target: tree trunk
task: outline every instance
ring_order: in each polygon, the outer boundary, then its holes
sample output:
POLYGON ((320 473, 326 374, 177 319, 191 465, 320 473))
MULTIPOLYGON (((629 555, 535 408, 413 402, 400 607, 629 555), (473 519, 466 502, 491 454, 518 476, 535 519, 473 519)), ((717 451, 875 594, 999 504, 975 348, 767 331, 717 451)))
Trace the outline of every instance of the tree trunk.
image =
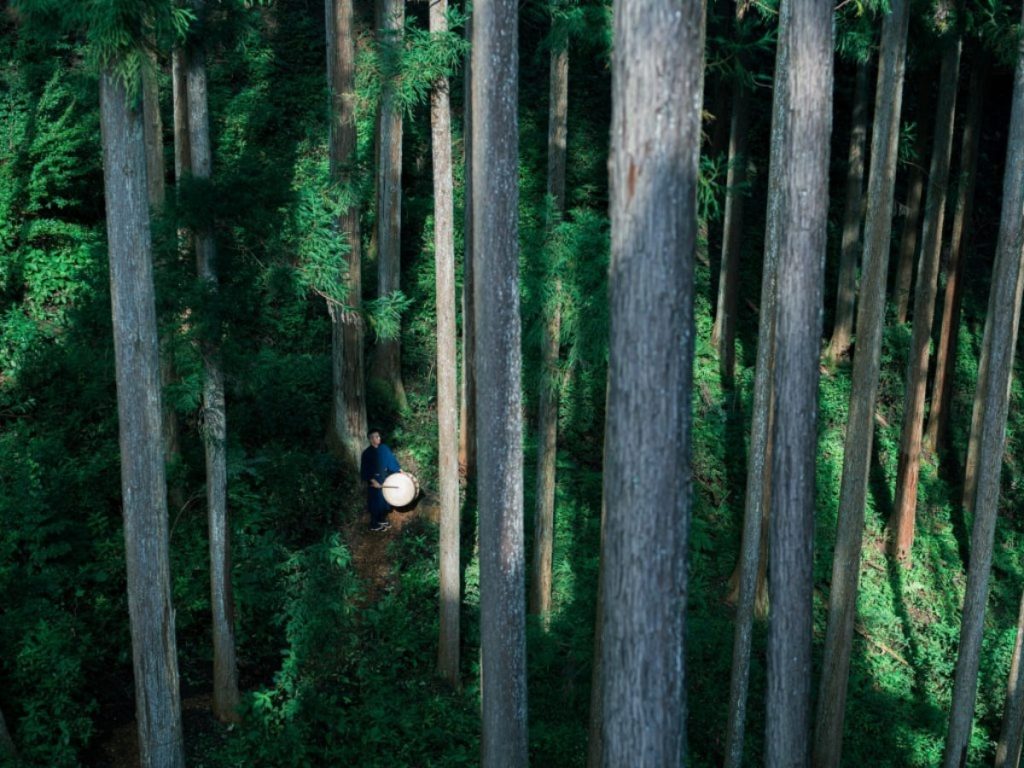
POLYGON ((1004 706, 1004 712, 1000 735, 996 751, 995 768, 1015 768, 1019 765, 1024 734, 1024 682, 1021 675, 1022 650, 1024 652, 1024 594, 1022 594, 1018 618, 1016 639, 1010 669, 1004 706))
MULTIPOLYGON (((544 309, 545 319, 542 337, 542 361, 538 421, 538 447, 533 572, 530 613, 546 616, 551 608, 555 491, 560 380, 559 369, 561 326, 561 284, 555 265, 549 278, 552 287, 544 309)), ((548 222, 549 231, 565 207, 566 142, 568 103, 568 46, 567 41, 550 52, 550 85, 547 192, 553 201, 555 218, 548 222)))
POLYGON ((860 312, 856 316, 857 343, 853 360, 851 397, 844 446, 844 457, 823 663, 817 708, 813 755, 815 768, 836 768, 840 766, 847 686, 857 598, 866 496, 871 460, 884 318, 892 217, 909 20, 910 0, 897 0, 883 22, 876 91, 867 199, 860 312))
POLYGON ((748 109, 749 93, 738 81, 733 88, 732 111, 730 124, 725 211, 724 216, 722 254, 716 312, 711 341, 718 349, 721 380, 731 387, 735 369, 736 308, 739 276, 739 261, 742 244, 743 210, 745 192, 748 109))
MULTIPOLYGON (((144 132, 146 147, 148 197, 151 212, 156 212, 163 206, 165 199, 165 170, 163 150, 163 131, 156 74, 157 62, 155 54, 151 52, 148 66, 142 66, 144 132)), ((180 465, 180 425, 175 409, 165 399, 163 413, 162 432, 165 460, 172 467, 180 465)), ((173 357, 173 330, 160 337, 160 365, 162 391, 178 379, 173 357)), ((172 477, 168 483, 168 501, 172 508, 181 509, 185 502, 185 493, 181 483, 172 477)), ((185 83, 178 69, 173 69, 172 84, 185 83)), ((175 147, 178 142, 177 108, 178 104, 175 99, 175 147)), ((181 129, 187 133, 187 122, 183 122, 181 129)), ((174 60, 176 67, 178 58, 175 53, 174 60)), ((172 97, 177 98, 177 94, 173 92, 172 97)))
POLYGON ((930 167, 922 246, 917 273, 912 336, 907 371, 907 381, 897 477, 894 509, 889 523, 892 555, 909 568, 914 535, 919 469, 931 338, 951 152, 961 44, 958 37, 947 42, 942 61, 933 151, 930 167))
MULTIPOLYGON (((475 313, 473 297, 473 196, 472 173, 472 73, 471 58, 468 54, 465 61, 463 126, 465 191, 464 214, 464 239, 462 309, 462 369, 460 415, 459 458, 460 469, 467 478, 473 474, 476 454, 475 359, 475 313)), ((472 40, 472 13, 466 18, 466 35, 468 40, 472 40)))
MULTIPOLYGON (((204 329, 200 342, 203 370, 201 429, 205 452, 209 539, 213 656, 213 713, 221 722, 238 721, 239 694, 234 632, 234 606, 231 582, 230 533, 227 508, 226 417, 224 377, 221 355, 221 328, 218 304, 217 249, 211 222, 194 232, 198 276, 205 294, 204 329)), ((205 53, 201 41, 189 51, 187 74, 188 116, 191 167, 195 178, 208 181, 211 177, 212 155, 209 125, 205 53)), ((203 14, 204 0, 192 0, 198 16, 203 14)))
POLYGON ((118 406, 128 597, 141 765, 145 768, 184 768, 184 759, 168 546, 169 542, 165 473, 161 437, 161 392, 145 164, 145 150, 141 116, 130 107, 125 85, 119 77, 105 70, 100 77, 101 123, 118 406))
POLYGON ((518 123, 516 98, 518 83, 518 8, 515 0, 479 0, 474 7, 472 59, 474 119, 472 136, 474 292, 477 330, 487 343, 478 359, 476 393, 480 417, 478 427, 480 588, 481 592, 482 764, 485 768, 527 765, 527 719, 523 526, 522 405, 518 263, 518 123))
MULTIPOLYGON (((378 294, 382 299, 401 289, 401 235, 403 114, 395 86, 399 69, 405 14, 405 0, 378 0, 378 38, 381 51, 383 78, 378 116, 377 163, 377 226, 378 294)), ((378 340, 372 375, 387 385, 399 410, 406 411, 408 403, 402 379, 400 337, 378 340)))
POLYGON ((962 138, 959 181, 951 238, 951 253, 948 267, 941 327, 936 355, 936 370, 925 444, 935 451, 946 434, 955 366, 967 236, 973 205, 986 67, 982 58, 973 67, 969 90, 970 99, 962 138))
MULTIPOLYGON (((440 78, 435 82, 431 97, 431 117, 434 195, 434 225, 437 323, 437 398, 440 507, 440 629, 438 655, 438 673, 453 686, 459 686, 460 598, 460 527, 458 449, 458 407, 456 383, 456 346, 453 191, 450 106, 448 78, 440 78)), ((447 0, 439 0, 430 6, 429 23, 432 36, 447 32, 447 0)))
POLYGON ((971 552, 951 706, 950 722, 945 745, 943 768, 962 768, 966 765, 975 701, 978 669, 998 504, 1013 363, 1021 304, 1022 266, 1024 259, 1024 43, 1022 39, 1018 48, 1005 169, 1001 216, 988 310, 990 325, 988 374, 985 383, 985 407, 982 419, 974 522, 971 540, 971 552))
POLYGON ((686 762, 684 648, 687 587, 686 558, 692 487, 690 462, 693 347, 693 269, 697 241, 696 186, 699 153, 704 35, 704 6, 697 0, 680 3, 669 0, 615 1, 612 72, 611 227, 609 377, 604 456, 604 519, 602 562, 603 763, 606 767, 633 765, 677 765, 686 762))
MULTIPOLYGON (((785 78, 777 78, 774 84, 767 211, 753 403, 748 458, 746 491, 740 559, 736 568, 738 591, 730 686, 730 698, 726 740, 726 768, 737 768, 743 764, 743 745, 748 692, 751 637, 757 597, 765 580, 771 481, 770 477, 774 400, 772 396, 778 269, 778 237, 781 190, 782 141, 786 123, 785 78)), ((787 39, 779 37, 775 69, 785 70, 788 60, 787 39)), ((790 5, 784 2, 779 11, 789 13, 790 5)))
MULTIPOLYGON (((358 207, 354 204, 339 216, 338 228, 347 235, 349 250, 345 257, 348 289, 346 306, 329 303, 332 326, 332 402, 328 439, 333 449, 341 455, 351 467, 358 468, 367 426, 363 355, 364 328, 361 313, 361 260, 358 207)), ((329 147, 331 179, 337 184, 345 184, 355 172, 356 129, 355 108, 355 32, 352 0, 325 0, 326 11, 328 84, 331 101, 329 147)))
MULTIPOLYGON (((587 768, 601 768, 603 763, 604 745, 602 729, 603 719, 603 676, 602 660, 603 656, 601 638, 604 619, 604 595, 602 591, 603 577, 603 559, 599 559, 598 572, 598 583, 595 616, 592 663, 590 703, 589 712, 587 754, 587 768)), ((601 517, 601 533, 600 552, 605 550, 604 538, 606 511, 604 500, 602 498, 601 517)))
POLYGON ((921 71, 918 82, 918 133, 916 143, 916 161, 912 166, 908 182, 906 214, 901 237, 896 279, 894 287, 894 301, 897 307, 896 322, 901 325, 906 322, 913 278, 914 260, 917 251, 918 233, 926 178, 923 162, 930 137, 931 113, 933 102, 931 83, 934 73, 929 67, 921 71))
POLYGON ((965 467, 964 486, 961 503, 966 511, 973 513, 976 495, 981 426, 984 408, 984 394, 986 390, 988 373, 991 324, 991 318, 987 313, 984 324, 982 347, 980 351, 972 410, 972 416, 965 467))
POLYGON ((865 61, 857 64, 849 151, 846 188, 835 318, 832 335, 828 350, 828 356, 834 363, 848 353, 854 326, 854 316, 857 288, 857 266, 860 247, 861 222, 864 214, 863 205, 863 186, 867 132, 869 96, 869 64, 865 61))
POLYGON ((185 49, 180 47, 175 47, 172 53, 172 92, 173 114, 175 183, 180 184, 185 174, 191 172, 191 152, 189 140, 187 82, 186 74, 187 66, 187 53, 185 49))
POLYGON ((772 601, 768 645, 766 766, 807 766, 810 755, 812 606, 813 584, 812 574, 817 434, 817 397, 822 320, 822 292, 827 235, 829 150, 832 118, 833 63, 832 5, 818 0, 792 0, 791 15, 780 14, 780 35, 788 49, 787 66, 776 69, 776 77, 788 79, 783 96, 788 112, 783 143, 780 211, 778 218, 778 297, 775 344, 774 391, 776 408, 772 460, 772 508, 769 549, 773 558, 768 581, 772 601))

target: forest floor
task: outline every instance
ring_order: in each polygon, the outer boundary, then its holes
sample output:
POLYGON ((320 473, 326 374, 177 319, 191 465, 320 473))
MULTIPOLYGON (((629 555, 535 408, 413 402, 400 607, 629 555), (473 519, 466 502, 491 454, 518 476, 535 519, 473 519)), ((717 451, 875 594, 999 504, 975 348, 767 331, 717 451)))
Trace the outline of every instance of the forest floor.
MULTIPOLYGON (((401 533, 404 528, 423 515, 436 524, 439 512, 436 495, 425 489, 421 489, 417 497, 408 507, 391 510, 387 519, 391 526, 387 531, 373 532, 369 528, 365 506, 355 502, 345 505, 344 516, 341 531, 352 555, 352 563, 360 579, 365 585, 363 606, 376 603, 392 581, 392 565, 388 550, 390 545, 401 533)), ((134 718, 114 726, 99 746, 99 766, 106 768, 139 768, 140 764, 137 723, 134 718)), ((208 732, 221 728, 212 715, 212 692, 202 692, 182 698, 183 727, 187 741, 190 733, 208 732)), ((402 455, 403 464, 415 474, 418 469, 410 456, 402 455)))

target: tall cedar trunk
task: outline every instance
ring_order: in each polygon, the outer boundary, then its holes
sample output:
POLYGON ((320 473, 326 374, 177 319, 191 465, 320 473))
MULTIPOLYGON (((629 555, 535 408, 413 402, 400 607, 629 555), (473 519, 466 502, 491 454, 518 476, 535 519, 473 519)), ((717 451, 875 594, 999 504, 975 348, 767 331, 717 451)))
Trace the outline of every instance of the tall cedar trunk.
POLYGON ((1018 47, 1004 179, 1001 217, 988 311, 991 321, 990 326, 988 375, 985 384, 985 407, 981 427, 976 498, 969 565, 949 724, 943 759, 944 768, 963 768, 966 764, 975 700, 980 651, 998 504, 1010 389, 1021 301, 1022 267, 1024 260, 1024 39, 1018 47))
MULTIPOLYGON (((475 335, 475 315, 473 294, 473 226, 472 143, 472 75, 471 56, 467 54, 464 66, 463 150, 465 187, 464 196, 464 239, 462 309, 462 367, 460 409, 459 468, 467 478, 473 474, 476 450, 475 335)), ((465 32, 467 40, 472 40, 472 13, 466 17, 465 32)))
POLYGON ((941 327, 936 355, 936 370, 925 442, 932 450, 936 449, 945 436, 952 394, 953 377, 955 366, 966 247, 973 204, 986 68, 983 57, 973 66, 969 90, 970 98, 962 139, 956 204, 951 236, 951 250, 947 274, 941 327))
POLYGON ((934 73, 929 67, 920 72, 917 91, 918 95, 917 114, 918 135, 915 145, 916 162, 912 165, 907 187, 906 214, 902 231, 895 283, 893 289, 896 308, 896 322, 901 325, 907 321, 909 301, 913 279, 914 261, 917 249, 920 221, 926 178, 923 162, 927 151, 932 123, 931 113, 934 100, 930 89, 934 73))
MULTIPOLYGON (((339 452, 351 467, 358 467, 367 428, 363 352, 364 325, 361 316, 361 259, 358 207, 354 204, 339 216, 338 228, 346 234, 349 247, 345 260, 346 271, 348 290, 345 306, 329 303, 332 326, 332 402, 328 439, 334 449, 339 452)), ((331 179, 336 184, 345 184, 354 172, 356 143, 354 14, 352 0, 325 0, 327 43, 327 77, 331 103, 329 145, 331 179)))
POLYGON ((176 47, 172 53, 172 93, 174 144, 174 167, 176 184, 180 184, 185 174, 191 172, 191 151, 189 139, 187 81, 186 74, 187 66, 187 52, 184 48, 176 47))
POLYGON ((933 151, 930 167, 922 245, 917 273, 911 346, 909 355, 894 508, 889 524, 891 538, 890 547, 895 557, 909 568, 914 534, 926 388, 929 368, 931 335, 934 313, 951 151, 961 44, 960 37, 946 43, 942 61, 933 151))
MULTIPOLYGON (((238 679, 234 632, 234 607, 231 583, 230 532, 227 507, 226 416, 224 376, 221 355, 221 328, 218 303, 217 249, 211 222, 207 222, 194 232, 198 275, 206 300, 202 337, 200 343, 203 371, 201 426, 206 462, 206 482, 208 514, 213 653, 213 713, 220 721, 237 721, 239 701, 238 679)), ((205 54, 201 42, 189 50, 187 73, 188 115, 191 165, 194 178, 208 181, 211 176, 212 156, 209 126, 205 54)), ((198 15, 202 14, 203 0, 193 0, 198 15)))
POLYGON ((857 64, 846 184, 846 189, 834 327, 827 355, 834 362, 848 353, 854 326, 857 280, 857 263, 861 244, 860 236, 863 214, 863 185, 867 139, 868 109, 870 96, 868 62, 864 61, 857 64))
POLYGON ((775 412, 772 463, 772 508, 769 549, 772 561, 769 575, 772 604, 768 642, 766 766, 807 766, 810 755, 811 695, 812 577, 819 356, 822 327, 822 293, 827 236, 829 150, 832 118, 833 61, 832 4, 821 0, 792 0, 791 17, 781 16, 780 37, 788 37, 788 65, 775 73, 788 79, 784 95, 788 116, 783 142, 781 207, 778 218, 778 296, 774 377, 775 412))
MULTIPOLYGON (((743 764, 743 745, 749 681, 751 638, 757 598, 764 585, 767 559, 768 520, 771 496, 770 478, 774 400, 772 395, 778 268, 778 236, 781 193, 782 140, 786 124, 785 78, 777 77, 774 84, 767 207, 756 366, 747 471, 747 479, 740 558, 735 570, 738 589, 730 686, 729 714, 726 739, 726 768, 737 768, 743 764)), ((783 72, 788 65, 788 38, 779 36, 775 70, 783 72)), ((790 14, 790 4, 782 3, 779 14, 790 14)))
POLYGON ((105 70, 100 79, 101 122, 117 390, 127 585, 141 765, 145 768, 184 768, 184 757, 168 546, 169 540, 164 461, 161 439, 161 392, 145 164, 145 150, 141 117, 130 105, 125 86, 119 77, 105 70))
POLYGON ((725 211, 724 216, 722 253, 716 313, 712 334, 712 343, 718 347, 721 377, 729 386, 732 382, 735 368, 736 308, 739 277, 739 260, 742 243, 743 211, 745 191, 748 108, 750 92, 738 81, 733 88, 732 110, 730 124, 725 211))
MULTIPOLYGON (((531 613, 547 615, 551 608, 554 513, 559 400, 559 363, 561 324, 561 282, 555 273, 549 280, 551 288, 546 301, 542 343, 542 362, 539 403, 537 477, 532 588, 530 606, 531 613)), ((552 199, 556 214, 564 211, 568 98, 568 41, 552 49, 550 56, 550 85, 547 192, 552 199)), ((549 231, 557 220, 557 216, 548 222, 549 231)))
POLYGON ((996 752, 995 768, 1015 768, 1019 765, 1024 737, 1024 683, 1021 666, 1024 652, 1024 594, 1022 594, 1017 625, 1016 637, 1007 686, 1001 730, 996 752))
POLYGON ((515 0, 479 0, 474 7, 472 50, 474 119, 472 140, 474 293, 477 330, 486 343, 477 356, 476 398, 479 405, 478 435, 480 588, 481 592, 482 764, 485 768, 527 765, 527 718, 523 518, 522 405, 518 263, 518 125, 517 108, 518 64, 518 9, 515 0))
MULTIPOLYGON (((378 0, 378 33, 384 74, 377 123, 377 225, 378 295, 382 298, 390 296, 401 288, 401 216, 402 194, 401 186, 402 164, 403 116, 395 86, 399 65, 405 14, 405 0, 378 0)), ((401 371, 400 337, 378 341, 371 376, 384 382, 390 390, 397 406, 404 411, 408 406, 401 371)))
MULTIPOLYGON (((600 768, 603 763, 604 746, 602 729, 603 719, 603 692, 602 645, 601 641, 604 618, 604 595, 602 589, 604 583, 603 572, 603 559, 599 558, 598 571, 598 586, 596 600, 591 679, 591 687, 588 723, 587 768, 600 768)), ((604 541, 606 510, 604 499, 602 499, 601 514, 601 532, 600 551, 604 551, 605 546, 604 541)))
POLYGON ((0 713, 0 757, 4 757, 13 760, 17 760, 17 751, 13 740, 7 728, 2 711, 0 713))
MULTIPOLYGON (((163 134, 156 69, 158 65, 155 54, 151 53, 147 65, 141 68, 143 89, 143 117, 146 152, 148 198, 151 212, 157 212, 163 205, 165 198, 165 173, 163 147, 163 134)), ((175 409, 165 400, 163 408, 162 435, 165 460, 171 467, 180 464, 180 427, 175 409)), ((173 341, 166 335, 160 335, 160 357, 161 385, 164 390, 177 379, 173 357, 173 341)), ((168 501, 173 508, 179 509, 185 504, 185 495, 181 483, 171 480, 168 485, 168 501)))
POLYGON ((886 295, 885 290, 889 257, 893 207, 910 6, 909 0, 897 0, 883 22, 878 68, 867 197, 860 310, 856 319, 857 343, 854 354, 849 414, 845 437, 843 466, 822 672, 818 699, 812 763, 817 768, 836 768, 840 766, 848 676, 857 597, 866 496, 871 459, 886 295))
POLYGON ((991 324, 992 317, 986 314, 984 325, 982 346, 980 350, 972 412, 972 417, 965 463, 962 505, 966 511, 973 513, 976 495, 981 428, 985 405, 984 400, 988 377, 991 324))
MULTIPOLYGON (((440 608, 438 662, 438 673, 453 686, 459 685, 460 591, 460 533, 458 439, 458 406, 456 372, 456 347, 454 229, 451 124, 448 79, 442 76, 435 82, 431 97, 431 119, 434 193, 434 225, 437 323, 437 393, 440 509, 440 608)), ((447 32, 447 0, 438 0, 430 6, 429 23, 432 36, 447 32)))
POLYGON ((700 0, 618 0, 614 3, 612 83, 612 141, 610 162, 611 226, 609 377, 604 455, 604 530, 602 534, 602 575, 603 765, 680 765, 686 754, 684 641, 687 588, 686 559, 692 488, 690 461, 693 346, 693 266, 696 250, 696 209, 704 37, 704 6, 700 0))

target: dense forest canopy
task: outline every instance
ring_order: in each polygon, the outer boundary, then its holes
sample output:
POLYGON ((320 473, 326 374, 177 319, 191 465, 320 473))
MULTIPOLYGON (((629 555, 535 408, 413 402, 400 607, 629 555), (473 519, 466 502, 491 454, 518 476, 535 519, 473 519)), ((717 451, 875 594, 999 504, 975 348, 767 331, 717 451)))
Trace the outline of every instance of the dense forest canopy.
POLYGON ((14 766, 585 766, 1018 766, 1024 737, 1024 468, 1024 394, 1015 367, 1024 274, 1024 38, 1018 1, 552 0, 405 3, 401 0, 10 0, 0 11, 0 764, 14 766), (387 497, 391 460, 412 476, 416 500, 392 510, 387 497))

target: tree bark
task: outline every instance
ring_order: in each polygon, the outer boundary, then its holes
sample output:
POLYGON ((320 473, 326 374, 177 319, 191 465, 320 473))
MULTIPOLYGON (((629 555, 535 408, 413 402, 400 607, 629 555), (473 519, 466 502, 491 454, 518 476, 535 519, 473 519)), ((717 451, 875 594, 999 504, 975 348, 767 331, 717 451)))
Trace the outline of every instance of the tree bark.
MULTIPOLYGON (((451 127, 448 79, 443 77, 435 82, 431 97, 431 117, 434 197, 435 273, 437 320, 437 398, 440 510, 440 607, 438 661, 438 673, 455 688, 459 685, 460 599, 460 533, 458 450, 458 405, 456 381, 456 356, 454 226, 451 127)), ((447 0, 438 0, 429 7, 430 32, 436 36, 447 31, 447 0)))
MULTIPOLYGON (((401 289, 401 216, 402 194, 401 186, 402 164, 403 117, 395 86, 400 61, 405 15, 405 0, 378 0, 378 37, 383 65, 383 78, 377 124, 377 226, 378 294, 382 299, 401 289)), ((409 407, 402 378, 400 336, 393 339, 378 340, 372 377, 379 379, 387 385, 399 409, 403 411, 409 407)))
MULTIPOLYGON (((533 572, 530 612, 545 617, 551 609, 555 492, 560 381, 559 368, 561 325, 561 282, 555 265, 547 279, 552 288, 547 294, 542 340, 542 360, 538 420, 538 447, 533 572)), ((552 200, 555 217, 547 222, 549 233, 565 205, 566 142, 568 105, 568 41, 552 49, 550 56, 550 76, 547 193, 552 200)))
MULTIPOLYGON (((730 698, 726 740, 726 768, 739 768, 743 763, 743 746, 748 693, 751 638, 757 597, 765 582, 769 511, 771 498, 771 464, 774 400, 772 394, 777 296, 779 227, 783 141, 787 116, 785 95, 786 81, 784 76, 775 78, 773 95, 768 194, 759 320, 758 341, 747 471, 747 481, 740 558, 736 569, 738 589, 730 686, 730 698)), ((776 58, 776 71, 784 71, 788 65, 788 39, 780 35, 776 58)), ((780 13, 790 14, 790 5, 784 2, 780 7, 780 13)))
POLYGON ((868 63, 864 61, 857 64, 848 161, 846 188, 835 318, 832 335, 827 355, 834 363, 848 353, 854 326, 854 317, 857 291, 857 266, 860 247, 861 223, 864 215, 863 200, 863 186, 867 140, 869 93, 868 63))
MULTIPOLYGON (((463 129, 465 176, 463 283, 462 300, 462 369, 460 413, 459 460, 460 469, 467 478, 473 475, 476 452, 475 360, 475 307, 473 299, 473 196, 472 173, 472 68, 471 55, 465 59, 463 129)), ((472 40, 472 13, 466 18, 466 38, 472 40)))
MULTIPOLYGON (((200 341, 203 371, 201 427, 205 453, 209 540, 213 654, 213 713, 221 722, 238 721, 239 694, 234 632, 234 605, 231 581, 230 532, 227 505, 226 416, 224 375, 221 357, 221 328, 218 305, 219 281, 217 267, 217 248, 211 224, 207 224, 194 232, 198 278, 202 284, 206 300, 203 336, 200 341)), ((189 50, 187 73, 188 117, 191 167, 195 178, 209 181, 212 171, 212 153, 210 136, 204 47, 201 41, 189 50)), ((192 0, 198 16, 203 14, 204 0, 192 0)))
POLYGON ((891 553, 908 568, 910 564, 916 516, 917 493, 930 348, 948 181, 961 47, 961 40, 958 36, 946 43, 942 61, 933 151, 930 167, 922 245, 917 273, 912 336, 908 364, 894 509, 889 522, 891 553))
POLYGON ((840 765, 851 646, 855 620, 866 497, 871 460, 883 329, 891 229, 910 8, 910 0, 897 0, 883 21, 869 171, 860 311, 856 318, 857 344, 854 353, 850 405, 844 444, 844 457, 824 652, 817 710, 812 763, 817 768, 836 768, 840 765))
POLYGON ((475 4, 472 53, 474 122, 472 139, 474 292, 476 327, 487 345, 477 359, 476 393, 480 417, 478 426, 480 588, 481 592, 482 764, 485 768, 527 765, 527 719, 523 526, 522 404, 518 262, 518 8, 514 0, 480 0, 475 4))
MULTIPOLYGON (((339 275, 339 280, 347 278, 348 294, 344 306, 331 302, 328 307, 332 324, 332 403, 327 440, 352 468, 358 468, 367 428, 363 351, 364 326, 361 315, 361 259, 358 206, 354 204, 339 216, 338 228, 347 235, 349 250, 346 258, 346 275, 339 275)), ((325 0, 327 39, 327 76, 331 102, 329 145, 331 179, 336 184, 345 184, 354 172, 356 141, 355 95, 355 32, 352 0, 325 0)))
POLYGON ((185 174, 191 172, 191 151, 189 141, 187 84, 186 72, 187 68, 187 51, 180 47, 175 47, 172 53, 172 90, 174 145, 174 159, 175 181, 179 185, 185 174))
POLYGON ((723 382, 730 386, 733 380, 735 368, 736 309, 739 275, 739 261, 742 242, 743 212, 745 190, 747 155, 747 116, 750 93, 738 81, 733 88, 728 157, 726 197, 723 230, 723 244, 716 312, 711 341, 718 348, 720 373, 723 382))
POLYGON ((704 37, 704 7, 701 1, 616 0, 613 7, 612 142, 610 162, 611 226, 609 381, 604 454, 604 519, 602 562, 603 765, 681 765, 687 755, 684 650, 687 587, 686 556, 691 504, 691 394, 694 341, 693 312, 693 272, 697 235, 696 207, 704 37))
POLYGON ((988 374, 985 383, 985 407, 981 427, 976 498, 969 564, 950 715, 943 761, 944 768, 963 768, 966 764, 975 701, 979 660, 998 505, 1011 380, 1021 304, 1022 268, 1024 261, 1024 43, 1022 39, 1018 48, 1004 178, 1001 216, 988 310, 990 321, 988 374))
POLYGON ((1004 704, 1004 712, 1000 735, 996 751, 995 768, 1017 768, 1020 762, 1022 743, 1024 739, 1024 681, 1021 674, 1022 652, 1024 648, 1024 594, 1022 594, 1018 618, 1017 631, 1004 704))
POLYGON ((184 768, 184 759, 171 586, 165 473, 161 437, 161 401, 158 346, 145 167, 145 150, 141 117, 130 105, 123 80, 106 70, 100 77, 101 125, 117 389, 128 596, 141 765, 145 768, 184 768))
POLYGON ((973 66, 969 90, 970 98, 962 139, 959 180, 952 231, 941 327, 936 355, 936 370, 925 444, 934 451, 945 437, 952 394, 952 388, 955 366, 966 247, 970 220, 972 215, 986 69, 983 58, 973 66))
POLYGON ((817 432, 817 397, 822 320, 822 292, 827 235, 829 151, 832 119, 833 61, 832 4, 821 0, 792 0, 792 15, 780 14, 780 38, 787 37, 788 66, 776 70, 776 78, 787 78, 784 96, 788 117, 785 125, 778 238, 778 297, 775 344, 774 393, 776 406, 772 461, 772 509, 769 548, 772 560, 768 581, 772 601, 768 645, 766 766, 807 766, 810 755, 812 605, 813 583, 812 574, 817 432))
POLYGON ((921 211, 926 179, 923 161, 930 137, 930 122, 933 99, 931 92, 931 82, 934 75, 932 69, 922 69, 918 82, 918 134, 916 144, 916 161, 912 166, 908 182, 906 215, 901 237, 896 279, 894 287, 894 301, 897 307, 896 322, 901 325, 907 321, 909 302, 913 278, 914 260, 917 250, 921 211))
MULTIPOLYGON (((156 71, 158 65, 155 54, 150 53, 148 65, 142 67, 144 133, 146 146, 148 198, 151 212, 158 212, 165 200, 165 168, 163 150, 163 129, 159 103, 159 95, 156 71)), ((165 399, 164 404, 162 436, 166 463, 171 466, 180 464, 180 426, 176 411, 165 399)), ((160 337, 161 386, 164 390, 178 378, 173 359, 173 330, 160 337)), ((184 487, 172 477, 168 483, 168 501, 172 508, 179 509, 185 505, 184 487)), ((172 83, 177 86, 179 80, 184 83, 179 71, 173 68, 172 83)), ((175 101, 175 147, 178 142, 177 101, 175 101)), ((181 129, 187 133, 187 122, 182 124, 181 129)), ((172 93, 172 98, 177 98, 177 93, 172 93)), ((174 62, 178 60, 175 53, 174 62)))

